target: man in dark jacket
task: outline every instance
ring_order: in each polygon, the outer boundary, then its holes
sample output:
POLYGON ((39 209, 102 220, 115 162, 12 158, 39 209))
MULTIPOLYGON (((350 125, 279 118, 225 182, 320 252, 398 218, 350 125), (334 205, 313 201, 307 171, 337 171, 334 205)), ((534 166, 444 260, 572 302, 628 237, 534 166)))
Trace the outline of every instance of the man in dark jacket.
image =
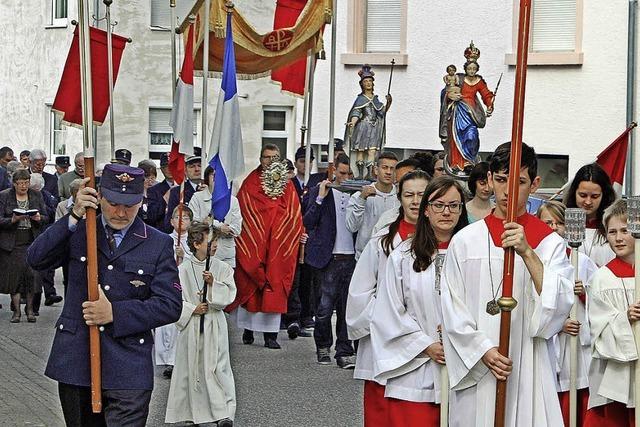
POLYGON ((173 242, 170 237, 146 225, 137 215, 143 196, 144 173, 140 169, 122 165, 106 165, 101 180, 100 197, 92 188, 81 188, 76 197, 74 206, 70 214, 64 216, 33 242, 28 251, 27 261, 34 269, 46 269, 68 264, 70 277, 64 308, 56 324, 54 342, 44 375, 57 381, 65 421, 67 425, 145 426, 153 386, 152 329, 177 321, 181 312, 181 290, 173 253, 173 242), (87 288, 87 255, 86 222, 83 218, 87 209, 99 207, 102 213, 96 220, 98 260, 99 300, 89 302, 87 288), (89 326, 97 326, 100 333, 102 373, 102 413, 93 414, 91 408, 89 340, 89 326))
MULTIPOLYGON (((306 248, 305 263, 319 270, 320 284, 320 301, 316 313, 314 337, 316 343, 318 364, 331 364, 330 349, 333 343, 331 319, 335 305, 337 313, 335 358, 338 366, 344 369, 353 369, 355 365, 354 349, 347 335, 345 316, 349 283, 355 266, 355 258, 354 235, 345 227, 346 210, 350 195, 328 186, 330 180, 324 180, 320 185, 311 189, 305 200, 306 209, 303 219, 309 237, 306 248)), ((349 178, 349 158, 342 153, 336 160, 335 181, 338 185, 349 178)))

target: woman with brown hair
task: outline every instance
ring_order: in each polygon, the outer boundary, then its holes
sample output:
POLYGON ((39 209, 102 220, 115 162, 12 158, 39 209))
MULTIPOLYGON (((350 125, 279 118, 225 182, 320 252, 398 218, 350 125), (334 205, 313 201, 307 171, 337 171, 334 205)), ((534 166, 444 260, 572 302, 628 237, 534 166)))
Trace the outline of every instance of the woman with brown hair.
POLYGON ((371 336, 374 358, 374 373, 376 381, 386 381, 385 397, 389 399, 387 425, 420 426, 438 426, 440 415, 440 370, 446 361, 440 335, 442 320, 436 267, 434 261, 439 253, 444 253, 452 236, 468 224, 462 186, 451 177, 445 176, 433 180, 426 188, 421 202, 414 237, 403 242, 390 254, 386 267, 385 279, 379 282, 377 296, 371 324, 371 336))
POLYGON ((40 192, 30 189, 30 172, 25 169, 19 169, 12 176, 13 187, 0 192, 0 293, 11 294, 14 312, 10 323, 19 323, 21 318, 20 309, 20 300, 22 295, 26 297, 26 312, 28 323, 37 322, 33 310, 33 299, 35 291, 34 273, 26 262, 26 252, 28 247, 40 233, 43 225, 47 224, 48 220, 46 208, 43 198, 40 192))
POLYGON ((430 176, 421 170, 416 170, 406 173, 399 182, 397 195, 400 202, 398 214, 393 222, 373 235, 365 247, 355 267, 349 287, 346 311, 346 322, 349 339, 359 341, 354 374, 354 378, 364 380, 364 427, 379 425, 381 419, 387 419, 387 405, 389 401, 385 396, 384 381, 376 381, 373 374, 374 359, 370 336, 370 326, 378 288, 380 281, 384 280, 388 256, 401 242, 413 236, 420 212, 420 204, 430 176))

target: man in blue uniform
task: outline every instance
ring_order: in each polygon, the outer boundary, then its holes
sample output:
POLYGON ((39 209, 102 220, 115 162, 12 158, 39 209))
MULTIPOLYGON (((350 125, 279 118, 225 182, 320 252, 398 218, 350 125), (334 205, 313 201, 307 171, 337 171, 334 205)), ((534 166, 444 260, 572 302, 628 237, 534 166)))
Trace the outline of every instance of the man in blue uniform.
POLYGON ((45 375, 59 382, 59 393, 66 424, 72 426, 145 426, 153 386, 152 329, 178 320, 181 312, 181 290, 173 254, 173 243, 170 237, 146 225, 137 215, 143 196, 144 173, 140 169, 122 165, 106 165, 102 175, 100 195, 92 188, 80 188, 71 213, 63 217, 32 243, 28 253, 28 262, 34 269, 46 269, 68 264, 69 282, 64 308, 57 322, 54 340, 45 375), (87 252, 84 214, 88 208, 97 208, 99 204, 102 213, 97 219, 99 300, 87 302, 87 252), (98 415, 91 412, 89 340, 88 325, 99 325, 101 347, 103 412, 98 415))

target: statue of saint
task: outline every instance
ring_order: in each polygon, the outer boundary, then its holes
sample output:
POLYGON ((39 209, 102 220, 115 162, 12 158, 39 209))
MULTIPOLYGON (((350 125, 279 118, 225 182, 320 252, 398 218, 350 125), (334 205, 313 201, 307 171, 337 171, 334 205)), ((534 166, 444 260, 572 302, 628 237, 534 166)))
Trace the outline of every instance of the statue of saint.
POLYGON ((455 66, 447 66, 447 74, 443 79, 446 86, 441 93, 440 138, 448 154, 444 165, 449 174, 464 178, 479 159, 479 128, 485 128, 486 118, 492 115, 495 96, 488 88, 482 76, 478 75, 479 65, 477 61, 480 56, 480 52, 471 41, 470 46, 465 50, 464 55, 466 59, 464 66, 464 74, 460 73, 454 76, 455 66), (487 107, 486 113, 480 101, 487 107))
POLYGON ((374 73, 369 65, 364 65, 359 72, 361 92, 357 97, 348 115, 345 139, 349 141, 350 152, 356 151, 356 164, 359 175, 356 179, 363 179, 365 167, 368 171, 368 177, 371 176, 371 167, 375 159, 377 151, 382 149, 384 142, 384 131, 386 114, 392 104, 392 98, 390 94, 386 94, 386 105, 381 103, 374 93, 374 73))

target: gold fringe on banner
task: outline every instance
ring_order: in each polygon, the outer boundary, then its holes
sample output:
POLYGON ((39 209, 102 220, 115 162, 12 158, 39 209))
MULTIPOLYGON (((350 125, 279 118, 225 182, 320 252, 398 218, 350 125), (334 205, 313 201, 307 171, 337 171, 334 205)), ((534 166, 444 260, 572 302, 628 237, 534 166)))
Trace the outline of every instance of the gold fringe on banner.
MULTIPOLYGON (((240 11, 235 7, 232 12, 232 22, 236 59, 237 78, 243 78, 268 75, 270 71, 284 66, 306 56, 309 50, 316 54, 323 49, 322 32, 324 25, 331 22, 332 14, 332 0, 309 0, 294 26, 277 30, 260 35, 251 24, 245 20, 240 11)), ((209 59, 210 72, 218 72, 222 70, 227 9, 224 0, 211 0, 209 31, 214 36, 210 38, 209 59)), ((204 24, 203 19, 204 0, 198 0, 190 12, 196 16, 197 35, 193 53, 194 59, 194 71, 202 70, 204 24)), ((183 31, 189 22, 183 22, 179 31, 183 31)))

